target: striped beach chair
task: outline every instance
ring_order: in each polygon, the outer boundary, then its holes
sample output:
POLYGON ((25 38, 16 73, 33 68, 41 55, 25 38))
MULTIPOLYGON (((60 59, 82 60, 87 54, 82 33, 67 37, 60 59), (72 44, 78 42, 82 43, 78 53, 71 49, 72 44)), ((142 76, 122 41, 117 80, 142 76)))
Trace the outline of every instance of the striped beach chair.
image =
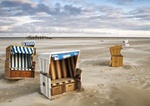
MULTIPOLYGON (((10 77, 9 73, 8 75, 9 71, 34 71, 33 70, 33 56, 35 55, 35 51, 36 49, 32 47, 18 46, 14 45, 10 45, 10 46, 6 48, 6 55, 5 70, 5 74, 8 78, 8 76, 10 77)), ((18 73, 20 72, 16 72, 18 73)))
POLYGON ((35 47, 36 43, 34 40, 30 40, 22 42, 22 46, 24 46, 35 47))

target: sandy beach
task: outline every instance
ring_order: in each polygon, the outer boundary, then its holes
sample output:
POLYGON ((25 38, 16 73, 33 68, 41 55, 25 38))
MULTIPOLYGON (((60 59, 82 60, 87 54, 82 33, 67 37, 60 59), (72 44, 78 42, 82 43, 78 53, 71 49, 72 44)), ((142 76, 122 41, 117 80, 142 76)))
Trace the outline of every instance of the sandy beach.
POLYGON ((36 64, 36 78, 27 78, 22 80, 14 81, 10 81, 4 78, 5 48, 12 44, 21 45, 21 42, 28 39, 23 38, 15 39, 0 39, 0 99, 0 106, 150 106, 150 60, 149 62, 150 56, 150 38, 128 38, 130 46, 129 47, 125 47, 120 51, 123 56, 123 67, 109 67, 109 63, 111 59, 109 48, 114 45, 120 44, 127 38, 55 38, 51 39, 35 40, 36 42, 37 54, 35 58, 36 64), (82 82, 83 92, 78 92, 74 91, 56 96, 51 100, 48 99, 40 93, 40 83, 38 58, 39 54, 45 52, 50 52, 65 51, 67 50, 80 50, 80 55, 77 68, 78 67, 82 69, 82 82))

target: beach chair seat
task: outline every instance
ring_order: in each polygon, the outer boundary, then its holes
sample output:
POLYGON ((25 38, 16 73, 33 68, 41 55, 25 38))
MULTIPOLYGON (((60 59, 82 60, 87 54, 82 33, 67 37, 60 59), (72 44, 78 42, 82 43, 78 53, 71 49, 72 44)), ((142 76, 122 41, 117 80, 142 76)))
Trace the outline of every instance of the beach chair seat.
POLYGON ((63 79, 59 79, 64 83, 70 83, 75 82, 75 79, 71 78, 61 78, 63 79))
POLYGON ((74 83, 76 81, 72 78, 62 78, 60 79, 52 80, 51 85, 54 86, 60 85, 68 83, 74 83))
POLYGON ((60 80, 58 79, 54 80, 51 81, 52 88, 54 86, 61 85, 64 83, 60 80))

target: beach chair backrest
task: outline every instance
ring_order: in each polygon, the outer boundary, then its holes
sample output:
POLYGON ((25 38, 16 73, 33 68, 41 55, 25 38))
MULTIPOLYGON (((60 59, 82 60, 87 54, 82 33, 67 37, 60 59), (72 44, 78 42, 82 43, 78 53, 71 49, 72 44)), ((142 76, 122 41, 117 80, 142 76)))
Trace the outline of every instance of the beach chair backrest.
POLYGON ((122 45, 115 45, 117 46, 110 47, 110 50, 111 56, 116 55, 121 55, 121 53, 122 45))
MULTIPOLYGON (((65 78, 69 77, 74 78, 76 65, 77 65, 77 60, 79 55, 79 51, 72 51, 68 52, 60 53, 52 54, 52 58, 54 59, 51 59, 51 63, 53 64, 52 68, 54 65, 54 70, 51 69, 50 72, 50 76, 56 75, 55 76, 57 77, 54 77, 54 79, 58 79, 65 78), (55 69, 55 73, 54 71, 55 69)), ((52 79, 53 81, 53 77, 52 79)))
POLYGON ((10 66, 11 70, 31 70, 32 62, 33 62, 31 54, 26 54, 18 53, 16 54, 11 54, 10 58, 11 56, 10 60, 10 64, 11 68, 10 66))
POLYGON ((70 52, 66 51, 68 52, 57 52, 49 53, 49 55, 47 54, 41 54, 40 59, 39 57, 40 65, 40 70, 45 73, 49 73, 50 77, 51 77, 51 80, 59 79, 64 78, 70 77, 73 78, 75 74, 75 69, 77 65, 77 61, 79 56, 79 51, 68 51, 70 52))
POLYGON ((13 70, 31 70, 32 64, 33 61, 32 56, 34 53, 34 49, 33 48, 18 46, 11 46, 10 61, 10 69, 13 70))

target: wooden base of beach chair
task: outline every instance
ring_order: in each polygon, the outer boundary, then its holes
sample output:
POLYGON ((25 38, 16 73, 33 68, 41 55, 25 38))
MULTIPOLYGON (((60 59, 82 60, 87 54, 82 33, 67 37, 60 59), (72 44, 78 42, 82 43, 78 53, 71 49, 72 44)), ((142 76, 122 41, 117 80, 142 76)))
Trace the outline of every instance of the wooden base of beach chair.
POLYGON ((32 78, 34 77, 34 72, 32 71, 21 71, 21 77, 25 77, 32 78))
POLYGON ((64 78, 60 79, 52 80, 51 85, 52 86, 51 93, 52 91, 52 96, 56 95, 61 94, 64 92, 68 92, 76 90, 75 89, 75 80, 72 78, 64 78))
POLYGON ((62 85, 56 85, 58 86, 53 86, 51 89, 51 94, 52 96, 60 94, 64 93, 63 92, 63 90, 62 85))
POLYGON ((10 76, 8 78, 8 76, 5 78, 10 79, 17 79, 30 78, 34 78, 35 74, 35 72, 33 71, 28 71, 30 70, 25 71, 15 70, 11 70, 10 72, 10 76))
POLYGON ((123 65, 123 56, 121 55, 117 56, 112 56, 111 59, 111 66, 114 67, 122 67, 123 65))
POLYGON ((73 82, 74 83, 69 83, 65 84, 64 89, 65 87, 65 92, 68 92, 76 90, 75 89, 75 83, 73 82))

